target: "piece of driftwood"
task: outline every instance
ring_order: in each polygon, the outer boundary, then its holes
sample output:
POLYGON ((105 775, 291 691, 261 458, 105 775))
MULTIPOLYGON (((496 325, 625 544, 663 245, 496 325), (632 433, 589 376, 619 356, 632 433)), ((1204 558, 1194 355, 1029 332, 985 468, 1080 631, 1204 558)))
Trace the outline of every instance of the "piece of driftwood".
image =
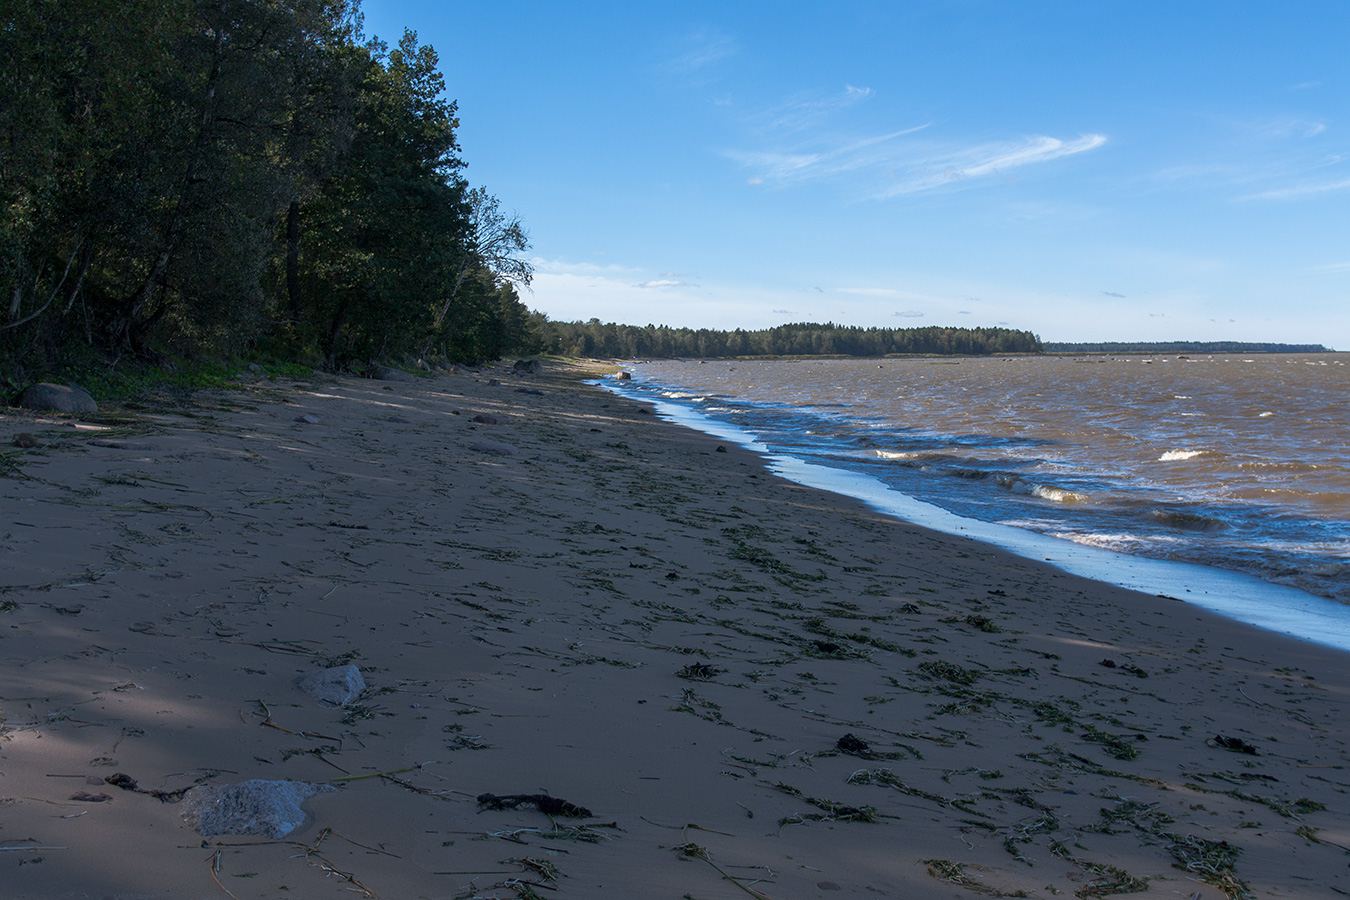
POLYGON ((476 798, 481 808, 493 810, 515 809, 523 805, 529 805, 548 815, 577 818, 592 817, 591 811, 561 798, 556 798, 543 793, 533 794, 497 795, 489 793, 483 793, 476 798))

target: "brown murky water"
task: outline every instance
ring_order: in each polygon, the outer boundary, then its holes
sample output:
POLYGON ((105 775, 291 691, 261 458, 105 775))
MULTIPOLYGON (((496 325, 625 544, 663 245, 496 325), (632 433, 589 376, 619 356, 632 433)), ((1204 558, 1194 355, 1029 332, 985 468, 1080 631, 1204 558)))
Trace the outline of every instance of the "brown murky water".
POLYGON ((636 365, 631 392, 662 398, 743 428, 776 452, 872 474, 896 490, 970 518, 1003 523, 1122 552, 1233 569, 1349 603, 1350 596, 1350 354, 959 359, 652 362, 636 365))

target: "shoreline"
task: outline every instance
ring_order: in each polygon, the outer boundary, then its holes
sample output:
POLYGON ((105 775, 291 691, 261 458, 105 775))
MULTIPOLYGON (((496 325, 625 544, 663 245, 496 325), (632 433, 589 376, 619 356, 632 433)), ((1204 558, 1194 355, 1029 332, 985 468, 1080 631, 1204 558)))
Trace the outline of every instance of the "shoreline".
POLYGON ((97 429, 13 411, 0 416, 0 442, 31 432, 40 443, 0 485, 12 522, 0 527, 0 665, 6 686, 0 701, 0 864, 15 898, 110 896, 174 898, 360 895, 392 898, 561 896, 964 897, 975 891, 1031 896, 1266 897, 1334 898, 1350 891, 1343 725, 1350 707, 1343 653, 1252 628, 1189 605, 1088 580, 979 542, 902 523, 856 500, 773 476, 757 453, 650 415, 645 406, 579 384, 596 373, 551 364, 542 376, 515 378, 507 367, 405 383, 342 378, 283 379, 173 408, 105 416, 97 429), (283 839, 198 835, 170 803, 108 782, 118 772, 153 792, 281 778, 338 787, 306 801, 307 821, 283 839), (358 665, 369 688, 344 708, 321 704, 295 688, 295 679, 337 665, 358 665), (486 805, 479 799, 543 794, 594 813, 583 818, 486 805))
POLYGON ((716 421, 689 406, 625 394, 622 388, 594 381, 602 389, 638 402, 652 403, 667 420, 737 444, 765 457, 773 473, 807 486, 856 499, 898 520, 956 537, 966 537, 1003 549, 1025 559, 1048 562, 1060 570, 1128 590, 1177 598, 1253 627, 1350 652, 1350 607, 1291 586, 1264 581, 1246 573, 1193 563, 1131 555, 1051 537, 1033 531, 965 517, 890 488, 878 477, 774 452, 735 424, 716 421))

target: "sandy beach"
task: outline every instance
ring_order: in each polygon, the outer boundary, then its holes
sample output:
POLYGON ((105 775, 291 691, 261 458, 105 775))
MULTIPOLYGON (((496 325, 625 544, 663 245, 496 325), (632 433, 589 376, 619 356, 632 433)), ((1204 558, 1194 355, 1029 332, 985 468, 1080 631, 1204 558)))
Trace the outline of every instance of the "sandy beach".
POLYGON ((583 366, 546 362, 544 374, 518 376, 507 366, 400 382, 331 377, 259 379, 240 389, 75 418, 4 410, 0 429, 0 894, 12 898, 692 898, 978 897, 1327 898, 1350 896, 1350 681, 1345 654, 1239 625, 1170 598, 1139 595, 883 517, 859 503, 772 477, 753 453, 659 420, 649 409, 583 384, 583 366), (214 789, 256 780, 317 786, 288 834, 201 834, 202 799, 214 789), (366 687, 339 706, 299 688, 297 679, 355 665, 366 687))

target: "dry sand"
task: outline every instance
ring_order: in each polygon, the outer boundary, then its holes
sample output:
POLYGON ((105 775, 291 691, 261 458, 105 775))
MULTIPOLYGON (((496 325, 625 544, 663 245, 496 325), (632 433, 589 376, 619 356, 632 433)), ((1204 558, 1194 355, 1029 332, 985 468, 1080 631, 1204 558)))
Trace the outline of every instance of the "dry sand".
POLYGON ((517 378, 504 369, 399 383, 325 377, 260 383, 238 393, 77 420, 7 411, 0 422, 0 769, 0 894, 8 898, 575 898, 1096 897, 1133 891, 1146 898, 1341 897, 1350 893, 1345 655, 1234 624, 1179 602, 1102 586, 978 544, 889 520, 857 503, 770 477, 754 454, 660 421, 638 405, 579 384, 580 369, 553 366, 541 377, 517 378), (187 802, 119 789, 118 773, 150 792, 282 778, 338 787, 307 800, 308 822, 282 840, 196 833, 180 814, 187 802), (346 708, 323 705, 295 688, 296 677, 347 662, 359 666, 369 689, 346 708), (482 795, 537 795, 509 809, 484 808, 482 795), (546 816, 539 805, 585 807, 589 817, 546 816), (33 434, 38 447, 11 447, 18 432, 33 434))

